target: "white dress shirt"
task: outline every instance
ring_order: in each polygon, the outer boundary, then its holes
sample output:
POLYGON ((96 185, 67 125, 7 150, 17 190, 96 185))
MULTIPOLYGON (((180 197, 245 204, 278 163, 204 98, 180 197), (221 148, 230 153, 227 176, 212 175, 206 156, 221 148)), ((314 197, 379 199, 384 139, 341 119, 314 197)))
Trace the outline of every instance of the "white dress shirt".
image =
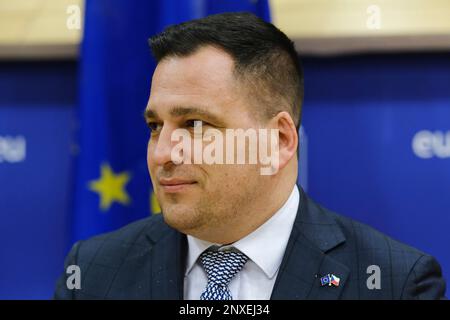
MULTIPOLYGON (((219 250, 224 250, 232 246, 248 256, 249 258, 241 271, 233 278, 228 286, 234 300, 249 300, 253 299, 262 300, 266 300, 270 299, 280 265, 282 261, 289 238, 296 216, 300 199, 298 187, 295 185, 288 199, 280 209, 267 221, 257 229, 245 237, 230 245, 226 246, 221 246, 219 250)), ((184 298, 190 300, 198 300, 205 289, 207 284, 207 275, 203 267, 199 258, 202 252, 211 246, 216 244, 201 240, 188 235, 188 252, 185 276, 184 279, 184 298)))

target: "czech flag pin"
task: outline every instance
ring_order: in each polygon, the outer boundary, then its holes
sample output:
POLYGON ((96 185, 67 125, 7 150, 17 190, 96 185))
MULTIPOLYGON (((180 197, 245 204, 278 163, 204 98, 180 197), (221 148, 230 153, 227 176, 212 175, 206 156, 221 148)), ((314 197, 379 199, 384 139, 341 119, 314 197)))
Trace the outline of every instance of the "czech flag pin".
POLYGON ((333 274, 328 274, 320 278, 321 286, 333 286, 338 287, 340 282, 340 278, 333 274))

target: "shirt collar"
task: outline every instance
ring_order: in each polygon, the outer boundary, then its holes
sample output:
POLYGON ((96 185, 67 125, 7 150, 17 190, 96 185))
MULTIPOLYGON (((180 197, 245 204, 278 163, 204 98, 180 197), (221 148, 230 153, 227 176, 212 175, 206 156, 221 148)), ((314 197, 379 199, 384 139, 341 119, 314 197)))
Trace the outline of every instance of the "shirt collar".
MULTIPOLYGON (((298 187, 295 185, 288 199, 278 211, 267 221, 253 232, 229 246, 221 246, 219 250, 223 250, 231 246, 246 254, 259 268, 261 268, 268 278, 273 278, 281 264, 298 209, 300 198, 298 187)), ((216 244, 196 238, 192 236, 188 235, 188 257, 187 261, 186 276, 191 271, 194 265, 203 251, 216 244)))

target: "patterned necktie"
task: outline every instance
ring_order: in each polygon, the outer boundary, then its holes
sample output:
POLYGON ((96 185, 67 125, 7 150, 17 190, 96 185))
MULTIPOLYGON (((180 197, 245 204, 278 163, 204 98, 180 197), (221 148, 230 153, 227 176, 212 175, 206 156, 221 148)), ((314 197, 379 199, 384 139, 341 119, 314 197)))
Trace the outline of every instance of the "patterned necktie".
POLYGON ((207 274, 208 280, 206 288, 200 297, 200 300, 232 300, 232 296, 228 286, 233 277, 240 271, 249 258, 244 254, 240 252, 228 251, 217 251, 207 250, 201 254, 201 261, 207 274))

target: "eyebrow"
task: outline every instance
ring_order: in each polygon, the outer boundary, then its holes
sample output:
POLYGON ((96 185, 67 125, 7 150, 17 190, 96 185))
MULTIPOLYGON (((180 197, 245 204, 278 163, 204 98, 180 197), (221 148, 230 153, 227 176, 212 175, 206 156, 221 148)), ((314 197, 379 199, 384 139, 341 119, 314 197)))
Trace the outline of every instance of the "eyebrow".
MULTIPOLYGON (((169 112, 170 116, 175 117, 181 117, 189 115, 195 115, 203 117, 217 124, 225 125, 222 119, 218 116, 202 108, 194 107, 174 107, 169 112)), ((144 114, 144 119, 159 119, 157 112, 151 109, 145 109, 144 114)))

